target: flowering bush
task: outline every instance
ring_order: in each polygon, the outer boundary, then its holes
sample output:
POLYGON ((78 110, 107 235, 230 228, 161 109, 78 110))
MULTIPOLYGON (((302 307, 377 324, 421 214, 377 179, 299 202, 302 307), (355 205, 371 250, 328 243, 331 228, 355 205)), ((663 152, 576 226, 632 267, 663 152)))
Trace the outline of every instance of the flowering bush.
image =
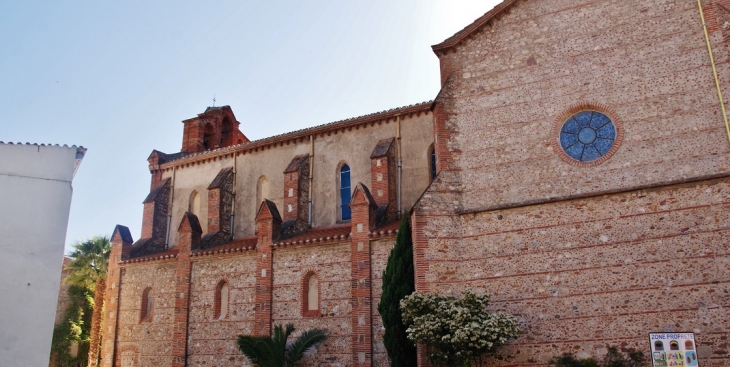
POLYGON ((469 366, 472 359, 492 352, 509 340, 517 337, 520 331, 519 325, 513 317, 500 313, 490 313, 486 309, 489 304, 489 295, 478 296, 473 293, 465 291, 462 298, 429 293, 413 293, 400 302, 405 325, 410 325, 407 330, 409 340, 418 343, 422 343, 429 347, 430 352, 428 356, 432 363, 450 366, 469 366))

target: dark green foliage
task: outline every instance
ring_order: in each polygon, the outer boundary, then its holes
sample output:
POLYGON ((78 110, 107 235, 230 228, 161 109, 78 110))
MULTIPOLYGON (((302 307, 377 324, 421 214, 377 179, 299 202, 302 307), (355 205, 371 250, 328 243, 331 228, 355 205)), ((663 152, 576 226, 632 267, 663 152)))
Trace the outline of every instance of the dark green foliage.
POLYGON ((628 349, 625 355, 619 351, 617 347, 611 345, 608 349, 608 353, 600 367, 644 367, 647 365, 644 358, 644 354, 640 351, 632 349, 628 349))
POLYGON ((287 343, 288 338, 294 330, 293 324, 287 324, 285 329, 280 325, 275 325, 273 337, 263 336, 239 335, 237 343, 240 351, 249 359, 252 364, 256 364, 260 367, 293 367, 298 361, 302 359, 305 353, 319 343, 325 340, 327 335, 325 331, 317 329, 307 330, 290 343, 287 343))
POLYGON ((403 218, 397 234, 395 246, 390 253, 386 269, 383 274, 382 296, 377 310, 381 316, 385 328, 384 339, 384 345, 391 360, 391 367, 407 367, 416 366, 417 354, 416 347, 407 338, 406 327, 402 319, 400 304, 401 300, 415 291, 413 256, 413 246, 407 213, 403 218))
POLYGON ((559 357, 553 357, 550 362, 550 366, 561 367, 645 367, 647 366, 644 355, 641 351, 630 349, 626 350, 626 354, 620 352, 616 346, 609 346, 607 355, 604 357, 603 361, 599 363, 594 358, 581 359, 579 361, 576 357, 569 353, 566 353, 559 357))
POLYGON ((93 292, 86 288, 77 286, 70 286, 68 290, 70 298, 70 306, 63 320, 58 326, 54 328, 51 351, 52 359, 57 366, 64 365, 73 365, 86 362, 88 353, 92 311, 93 307, 93 292), (79 344, 78 353, 77 357, 73 357, 69 354, 71 344, 75 342, 79 344))
POLYGON ((556 367, 598 367, 598 364, 595 359, 591 358, 583 359, 578 359, 573 355, 569 353, 566 353, 561 356, 552 358, 549 364, 556 367))

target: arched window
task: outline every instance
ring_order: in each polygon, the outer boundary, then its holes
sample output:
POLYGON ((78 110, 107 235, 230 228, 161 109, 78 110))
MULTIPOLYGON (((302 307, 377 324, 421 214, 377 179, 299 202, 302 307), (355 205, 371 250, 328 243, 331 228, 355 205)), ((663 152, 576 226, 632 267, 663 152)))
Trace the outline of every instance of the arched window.
POLYGON ((153 298, 152 289, 149 287, 143 291, 141 302, 141 310, 140 321, 152 321, 152 312, 153 298))
POLYGON ((433 181, 436 177, 437 173, 436 164, 436 155, 434 145, 432 144, 429 149, 429 167, 430 181, 433 181))
POLYGON ((259 177, 257 184, 255 210, 259 210, 258 209, 264 199, 270 199, 270 186, 269 181, 265 175, 259 177))
POLYGON ((200 196, 196 190, 193 190, 193 191, 190 196, 189 202, 189 206, 188 211, 193 214, 200 218, 200 196))
POLYGON ((223 319, 227 317, 229 308, 229 286, 226 281, 222 281, 217 285, 216 289, 214 305, 214 317, 217 319, 223 319))
POLYGON ((232 145, 232 137, 233 125, 227 116, 222 122, 221 141, 220 145, 225 146, 232 145))
POLYGON ((351 220, 351 210, 349 204, 351 197, 351 187, 350 172, 350 168, 347 164, 343 164, 340 170, 340 175, 339 179, 340 187, 340 219, 344 221, 345 220, 351 220))
POLYGON ((203 144, 205 149, 208 150, 212 149, 214 145, 213 138, 214 133, 213 128, 213 126, 209 123, 205 125, 204 131, 204 135, 203 144))
POLYGON ((319 289, 318 278, 316 274, 312 273, 304 278, 303 291, 303 316, 320 316, 319 305, 319 289))

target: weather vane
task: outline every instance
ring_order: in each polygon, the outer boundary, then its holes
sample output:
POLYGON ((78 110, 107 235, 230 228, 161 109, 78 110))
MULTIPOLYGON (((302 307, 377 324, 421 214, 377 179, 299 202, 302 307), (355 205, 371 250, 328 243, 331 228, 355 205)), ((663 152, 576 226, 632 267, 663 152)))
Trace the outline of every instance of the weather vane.
POLYGON ((215 107, 216 98, 215 97, 215 93, 214 96, 212 100, 213 102, 213 106, 211 107, 215 107))

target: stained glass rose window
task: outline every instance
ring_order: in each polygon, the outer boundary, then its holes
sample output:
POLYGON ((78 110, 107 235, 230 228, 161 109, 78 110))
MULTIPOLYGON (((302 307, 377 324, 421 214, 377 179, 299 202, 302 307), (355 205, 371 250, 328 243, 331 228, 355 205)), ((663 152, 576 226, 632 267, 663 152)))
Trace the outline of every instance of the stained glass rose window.
POLYGON ((616 139, 616 127, 609 117, 602 113, 595 111, 581 111, 570 117, 563 125, 560 131, 560 144, 565 153, 570 157, 580 162, 592 162, 606 155, 613 146, 616 139))

